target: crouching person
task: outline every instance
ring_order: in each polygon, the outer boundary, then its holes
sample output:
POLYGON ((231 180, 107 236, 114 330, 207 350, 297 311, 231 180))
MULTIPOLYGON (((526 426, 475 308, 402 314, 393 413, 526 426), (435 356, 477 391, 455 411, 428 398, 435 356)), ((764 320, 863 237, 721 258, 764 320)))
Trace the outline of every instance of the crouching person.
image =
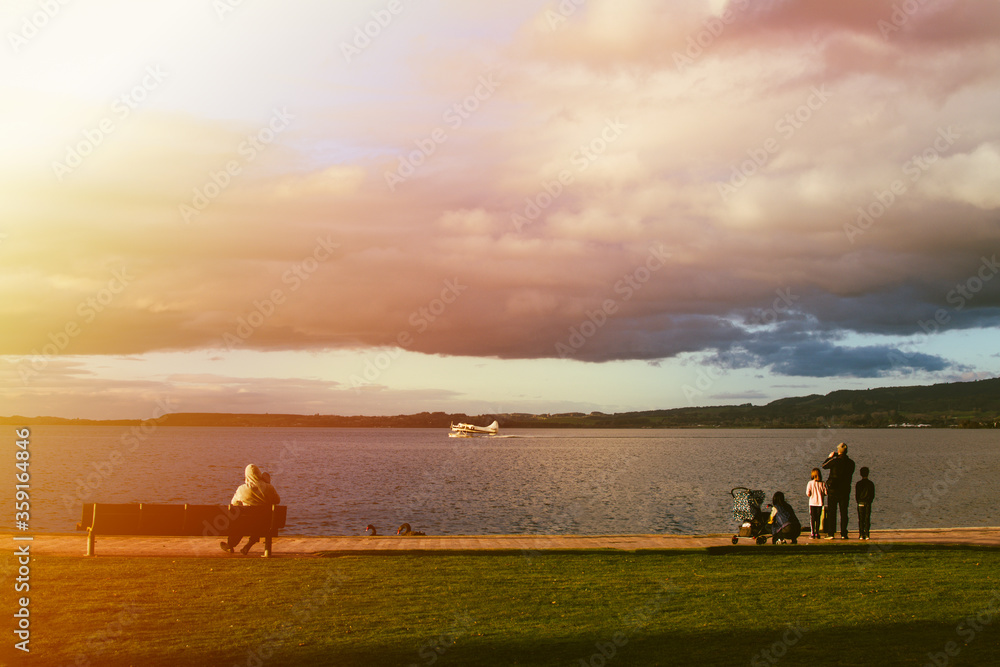
POLYGON ((790 505, 786 501, 783 493, 779 491, 772 496, 772 508, 769 521, 772 531, 772 543, 789 541, 794 545, 801 533, 801 524, 790 505))

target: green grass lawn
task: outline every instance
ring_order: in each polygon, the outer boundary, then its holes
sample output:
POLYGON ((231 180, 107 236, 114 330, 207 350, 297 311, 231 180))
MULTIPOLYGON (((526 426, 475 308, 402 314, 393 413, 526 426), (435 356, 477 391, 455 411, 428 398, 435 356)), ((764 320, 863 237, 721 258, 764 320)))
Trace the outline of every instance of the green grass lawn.
MULTIPOLYGON (((1000 549, 895 547, 883 552, 859 543, 835 547, 745 547, 712 551, 353 554, 304 559, 35 558, 31 574, 32 661, 33 665, 440 665, 894 665, 955 664, 1000 665, 1000 549)), ((13 645, 9 633, 0 657, 13 645)))

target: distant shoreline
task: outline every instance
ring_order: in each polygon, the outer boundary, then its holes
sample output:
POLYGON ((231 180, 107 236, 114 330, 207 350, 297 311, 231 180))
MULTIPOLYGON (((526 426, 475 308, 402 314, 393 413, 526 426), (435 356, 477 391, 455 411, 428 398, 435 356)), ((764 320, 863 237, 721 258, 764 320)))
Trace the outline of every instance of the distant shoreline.
MULTIPOLYGON (((175 423, 153 420, 86 420, 40 417, 32 418, 0 417, 0 424, 12 426, 28 427, 39 426, 106 426, 140 426, 145 423, 154 422, 158 426, 181 428, 185 427, 196 428, 343 428, 366 429, 412 429, 447 430, 448 426, 408 425, 386 425, 316 424, 258 423, 252 424, 230 423, 175 423)), ((629 426, 570 424, 545 424, 541 423, 528 426, 505 426, 504 430, 568 430, 572 429, 589 430, 707 430, 729 429, 740 430, 815 430, 819 428, 832 430, 851 429, 878 430, 918 428, 916 427, 867 426, 807 426, 803 425, 773 426, 699 425, 657 426, 629 426)), ((952 429, 958 426, 925 426, 921 429, 952 429)), ((484 437, 475 439, 489 439, 489 435, 484 437)))
MULTIPOLYGON (((305 428, 386 429, 422 429, 447 431, 450 424, 394 423, 377 424, 381 417, 335 417, 321 418, 316 422, 333 421, 337 423, 304 423, 298 420, 289 421, 278 419, 271 421, 260 419, 263 415, 226 414, 222 415, 202 415, 203 420, 171 419, 175 415, 167 415, 159 419, 141 420, 96 420, 49 417, 0 417, 0 424, 18 428, 43 426, 110 427, 156 428, 161 427, 184 428, 305 428)), ((914 430, 970 428, 979 429, 997 427, 985 426, 933 425, 907 426, 895 425, 877 426, 829 424, 812 425, 798 424, 766 425, 724 424, 692 424, 658 425, 616 424, 554 421, 548 423, 540 419, 536 422, 503 424, 499 438, 511 430, 596 430, 689 430, 708 431, 724 429, 737 430, 914 430)), ((383 418, 387 421, 400 422, 411 416, 383 418)), ((489 439, 494 436, 481 436, 472 440, 489 439)))
POLYGON ((18 415, 0 418, 0 424, 19 426, 48 425, 68 425, 137 426, 152 423, 162 426, 365 428, 419 428, 448 429, 452 423, 488 424, 497 419, 502 430, 516 428, 651 429, 703 429, 726 428, 751 429, 913 428, 1000 428, 1000 377, 983 380, 929 385, 834 391, 824 396, 816 395, 779 399, 758 407, 752 404, 689 407, 608 414, 603 412, 529 413, 498 413, 475 415, 460 413, 430 412, 389 416, 349 416, 313 414, 169 413, 153 419, 115 419, 107 420, 75 419, 46 416, 27 417, 18 415))

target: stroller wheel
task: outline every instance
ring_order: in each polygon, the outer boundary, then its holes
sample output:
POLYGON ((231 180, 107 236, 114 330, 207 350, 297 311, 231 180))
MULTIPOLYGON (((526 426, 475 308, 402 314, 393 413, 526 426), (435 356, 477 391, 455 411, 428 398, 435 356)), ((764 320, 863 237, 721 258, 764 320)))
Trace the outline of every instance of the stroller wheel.
POLYGON ((765 544, 767 541, 767 537, 762 535, 763 536, 758 536, 756 539, 756 544, 759 545, 765 544))
POLYGON ((738 544, 738 536, 734 535, 731 539, 732 544, 738 544))

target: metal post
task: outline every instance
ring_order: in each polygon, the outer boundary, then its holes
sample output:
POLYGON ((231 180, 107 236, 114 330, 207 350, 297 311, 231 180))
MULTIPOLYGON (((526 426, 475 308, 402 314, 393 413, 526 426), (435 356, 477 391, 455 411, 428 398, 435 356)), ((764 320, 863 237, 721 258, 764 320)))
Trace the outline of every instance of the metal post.
POLYGON ((97 513, 97 502, 93 504, 90 522, 88 529, 87 556, 95 556, 95 532, 97 513))

